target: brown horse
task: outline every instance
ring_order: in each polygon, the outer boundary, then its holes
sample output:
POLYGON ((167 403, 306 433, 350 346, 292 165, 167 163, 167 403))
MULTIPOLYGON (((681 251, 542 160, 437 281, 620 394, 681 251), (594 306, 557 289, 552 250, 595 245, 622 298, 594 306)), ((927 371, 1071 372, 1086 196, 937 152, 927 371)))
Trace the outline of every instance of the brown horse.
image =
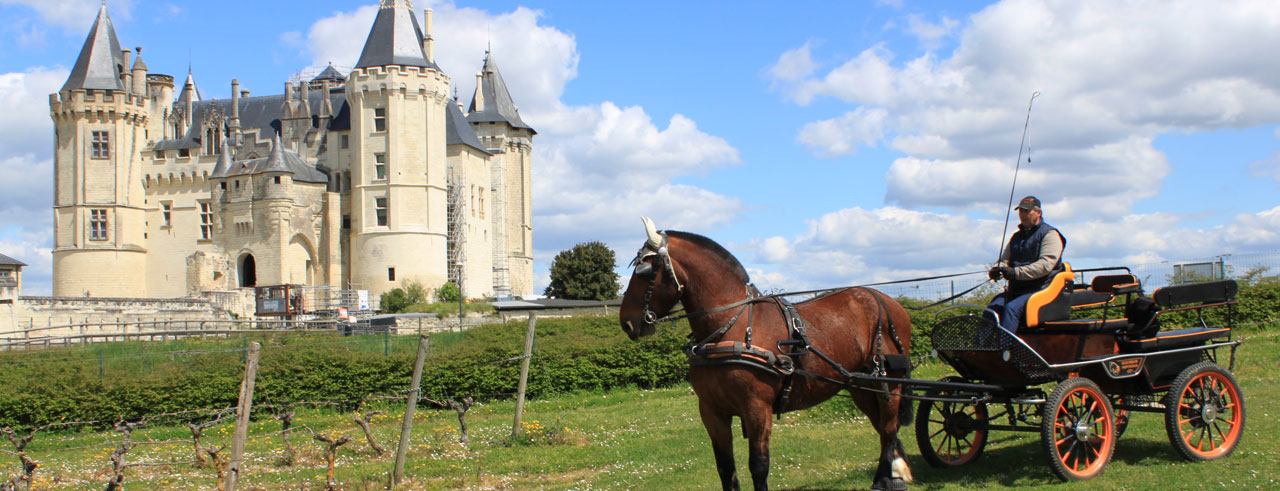
MULTIPOLYGON (((881 370, 880 359, 909 352, 911 328, 908 314, 896 301, 880 292, 864 288, 842 289, 795 305, 811 350, 802 348, 785 315, 790 304, 774 296, 759 296, 741 264, 721 246, 703 236, 675 231, 657 232, 648 218, 644 218, 648 240, 633 262, 636 268, 625 291, 620 313, 621 328, 632 340, 654 333, 660 318, 669 315, 677 302, 682 304, 691 327, 689 380, 699 399, 699 413, 710 438, 722 487, 727 490, 740 488, 732 450, 731 417, 738 416, 749 445, 749 468, 755 489, 767 489, 770 440, 774 413, 805 409, 827 400, 845 388, 851 371, 902 377, 909 369, 898 363, 896 368, 881 370)), ((912 478, 897 433, 903 418, 909 418, 910 402, 897 396, 902 386, 890 383, 849 391, 857 407, 867 415, 880 436, 879 466, 873 480, 873 489, 905 489, 912 478)))

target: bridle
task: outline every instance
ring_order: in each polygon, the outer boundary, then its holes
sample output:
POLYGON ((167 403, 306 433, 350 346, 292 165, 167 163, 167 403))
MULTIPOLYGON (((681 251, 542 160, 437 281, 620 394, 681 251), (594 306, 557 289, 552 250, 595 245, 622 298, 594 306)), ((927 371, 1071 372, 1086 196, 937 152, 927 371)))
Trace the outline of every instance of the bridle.
MULTIPOLYGON (((654 261, 660 259, 665 272, 675 284, 678 296, 682 295, 683 287, 676 276, 673 264, 668 251, 668 236, 664 233, 659 233, 662 242, 655 244, 651 241, 646 241, 629 264, 634 270, 633 275, 642 277, 646 276, 650 279, 643 298, 642 306, 645 325, 650 326, 656 325, 660 320, 657 315, 650 305, 656 286, 657 273, 654 269, 654 261), (653 261, 645 261, 655 255, 657 259, 653 261)), ((632 298, 625 294, 624 298, 632 298)))

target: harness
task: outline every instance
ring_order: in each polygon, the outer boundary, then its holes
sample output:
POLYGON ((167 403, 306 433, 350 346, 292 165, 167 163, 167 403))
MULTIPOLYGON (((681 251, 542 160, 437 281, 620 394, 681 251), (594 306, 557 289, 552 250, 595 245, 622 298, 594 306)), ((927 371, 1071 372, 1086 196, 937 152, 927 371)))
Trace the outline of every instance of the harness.
MULTIPOLYGON (((691 340, 684 348, 688 364, 697 366, 742 365, 782 377, 782 387, 773 405, 774 414, 781 416, 789 399, 797 375, 846 388, 872 391, 888 396, 899 396, 889 391, 886 376, 891 372, 910 372, 911 365, 882 297, 866 287, 853 287, 871 292, 877 303, 877 317, 873 342, 875 353, 872 357, 872 373, 868 374, 849 371, 812 344, 807 333, 807 325, 793 304, 782 294, 761 295, 753 285, 745 284, 746 299, 704 311, 668 316, 659 319, 650 304, 655 289, 657 276, 653 263, 644 260, 656 256, 664 270, 676 285, 678 294, 684 291, 675 274, 667 248, 668 239, 664 232, 658 244, 645 243, 631 262, 636 275, 648 275, 650 279, 642 304, 645 324, 654 325, 660 322, 700 317, 737 308, 737 312, 722 326, 701 340, 691 340), (787 331, 786 338, 777 342, 774 350, 752 344, 755 303, 774 303, 782 315, 787 331), (804 355, 812 354, 837 371, 843 380, 818 375, 803 368, 804 355), (743 341, 721 339, 745 313, 748 318, 743 341), (887 329, 898 353, 884 354, 883 333, 887 329)), ((828 295, 837 289, 822 291, 828 295)))

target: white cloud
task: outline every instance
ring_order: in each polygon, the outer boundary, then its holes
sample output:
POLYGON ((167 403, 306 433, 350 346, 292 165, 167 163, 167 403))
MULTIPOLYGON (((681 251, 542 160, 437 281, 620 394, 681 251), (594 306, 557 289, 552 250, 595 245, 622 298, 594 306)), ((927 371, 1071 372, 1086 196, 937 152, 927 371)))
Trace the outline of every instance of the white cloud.
MULTIPOLYGON (((3 240, 10 233, 43 234, 52 227, 52 155, 53 123, 48 117, 48 95, 57 91, 68 75, 69 71, 59 68, 33 67, 24 72, 0 74, 0 106, 6 109, 0 112, 0 182, 4 183, 4 192, 0 194, 0 224, 3 240)), ((31 260, 22 260, 32 265, 31 260)))
POLYGON ((939 44, 941 39, 949 35, 959 26, 959 22, 953 19, 943 16, 935 23, 929 21, 919 14, 909 14, 907 18, 908 24, 906 31, 915 36, 926 49, 935 49, 939 44))
POLYGON ((816 70, 817 64, 812 60, 810 41, 800 47, 787 51, 780 55, 778 61, 768 70, 775 80, 793 82, 808 77, 816 70))
POLYGON ((871 147, 884 138, 884 127, 888 112, 881 108, 869 108, 862 106, 846 113, 839 118, 808 123, 800 131, 797 139, 808 147, 815 150, 820 156, 829 157, 853 154, 859 145, 871 147))
MULTIPOLYGON (((57 25, 70 30, 82 29, 87 30, 102 5, 101 0, 59 0, 55 1, 41 0, 0 0, 0 4, 24 5, 33 9, 41 18, 46 23, 57 25)), ((113 18, 129 19, 134 2, 127 0, 113 0, 109 7, 109 11, 113 18)))
POLYGON ((1250 163, 1248 167, 1250 174, 1256 177, 1269 178, 1274 180, 1280 183, 1280 152, 1277 152, 1268 158, 1250 163))
MULTIPOLYGON (((1280 45, 1280 13, 1271 1, 1251 0, 1207 3, 1188 0, 1158 4, 1117 0, 1082 3, 1063 0, 1029 0, 997 2, 960 23, 944 18, 935 24, 907 15, 907 28, 925 43, 957 32, 957 46, 946 59, 929 52, 901 62, 887 45, 873 45, 829 71, 801 79, 773 78, 788 98, 804 106, 824 97, 848 104, 845 117, 812 122, 802 130, 803 139, 817 155, 846 155, 885 138, 895 150, 906 153, 889 171, 889 202, 909 208, 935 206, 1003 208, 1005 193, 988 192, 992 181, 1008 182, 1026 109, 1024 97, 1041 90, 1032 118, 1033 162, 1019 174, 1019 185, 1038 186, 1059 201, 1066 217, 1097 213, 1115 219, 1128 213, 1136 201, 1153 196, 1169 172, 1167 158, 1150 143, 1161 133, 1233 129, 1280 122, 1280 74, 1257 60, 1269 59, 1271 46, 1280 45), (822 144, 819 134, 838 135, 839 123, 858 111, 886 111, 878 138, 851 138, 846 124, 845 141, 822 144)), ((1253 172, 1274 176, 1272 164, 1258 163, 1253 172)))

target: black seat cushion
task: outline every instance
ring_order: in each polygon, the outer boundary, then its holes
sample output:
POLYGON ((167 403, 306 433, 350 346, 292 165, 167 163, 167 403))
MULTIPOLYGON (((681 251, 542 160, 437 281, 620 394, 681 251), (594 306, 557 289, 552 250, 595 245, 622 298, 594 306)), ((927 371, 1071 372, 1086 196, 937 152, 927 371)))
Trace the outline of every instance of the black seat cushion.
POLYGON ((1121 341, 1120 346, 1124 351, 1143 353, 1200 345, 1215 339, 1229 337, 1231 329, 1224 327, 1213 328, 1195 327, 1170 331, 1162 332, 1153 337, 1139 340, 1121 341))

